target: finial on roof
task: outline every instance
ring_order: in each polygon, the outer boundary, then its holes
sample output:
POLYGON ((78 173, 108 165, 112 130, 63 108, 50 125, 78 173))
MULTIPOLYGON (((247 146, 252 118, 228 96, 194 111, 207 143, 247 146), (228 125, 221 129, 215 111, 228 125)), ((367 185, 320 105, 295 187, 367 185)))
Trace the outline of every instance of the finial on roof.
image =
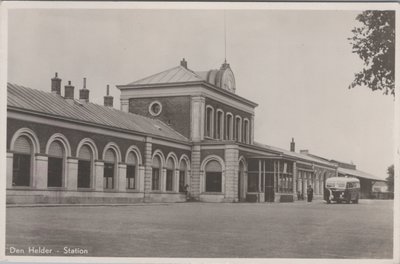
POLYGON ((183 58, 180 63, 180 65, 186 69, 187 69, 187 60, 186 62, 185 58, 183 58))
POLYGON ((83 89, 86 89, 86 78, 83 78, 83 89))
POLYGON ((109 85, 107 85, 107 96, 109 96, 109 85))

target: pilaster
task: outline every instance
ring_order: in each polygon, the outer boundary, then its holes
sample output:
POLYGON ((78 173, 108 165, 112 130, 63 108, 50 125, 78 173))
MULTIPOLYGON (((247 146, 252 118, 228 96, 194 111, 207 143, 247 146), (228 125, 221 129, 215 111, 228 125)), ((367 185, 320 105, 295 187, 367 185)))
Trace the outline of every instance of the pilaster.
POLYGON ((67 159, 67 173, 65 174, 64 181, 65 185, 68 190, 77 190, 77 186, 78 170, 78 160, 75 158, 70 157, 68 158, 67 159))
POLYGON ((238 146, 236 145, 227 145, 225 148, 225 199, 231 201, 238 201, 238 184, 239 156, 238 146))
POLYGON ((144 192, 144 183, 145 171, 145 167, 142 165, 140 165, 138 171, 139 172, 138 176, 138 180, 137 187, 140 192, 144 192))
POLYGON ((204 139, 204 128, 205 102, 205 98, 201 96, 195 96, 191 98, 191 140, 195 142, 198 142, 204 139))
POLYGON ((293 162, 293 183, 292 181, 293 187, 292 186, 293 190, 294 195, 295 193, 295 197, 297 200, 297 166, 296 162, 293 162))
POLYGON ((201 146, 199 145, 195 145, 192 147, 192 151, 191 158, 192 156, 191 170, 190 191, 190 193, 191 197, 197 200, 200 198, 200 179, 201 175, 200 171, 201 161, 201 146))
POLYGON ((125 112, 129 112, 129 100, 127 99, 121 99, 120 102, 120 107, 121 111, 125 112))
POLYGON ((146 137, 145 141, 144 162, 145 171, 144 172, 144 202, 149 202, 150 200, 151 185, 152 175, 152 138, 150 137, 146 137))
POLYGON ((7 159, 6 164, 7 168, 6 169, 7 176, 7 180, 6 187, 8 188, 12 188, 13 176, 13 153, 11 153, 7 152, 7 159))
POLYGON ((43 189, 47 188, 48 174, 48 157, 43 155, 37 154, 36 153, 35 160, 36 171, 33 177, 33 187, 39 189, 43 189))
POLYGON ((103 186, 104 168, 104 162, 100 161, 95 161, 95 176, 94 187, 96 191, 103 191, 103 186))
POLYGON ((119 192, 123 192, 126 191, 127 187, 126 185, 126 181, 127 165, 125 164, 118 164, 118 174, 117 189, 119 192))

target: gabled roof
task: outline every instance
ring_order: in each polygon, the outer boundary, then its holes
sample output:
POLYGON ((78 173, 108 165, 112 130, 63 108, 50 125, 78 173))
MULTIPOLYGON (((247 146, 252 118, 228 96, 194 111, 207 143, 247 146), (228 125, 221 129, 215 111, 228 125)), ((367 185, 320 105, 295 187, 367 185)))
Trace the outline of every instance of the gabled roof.
POLYGON ((269 150, 272 150, 280 152, 284 155, 290 157, 303 160, 314 163, 326 165, 332 167, 333 167, 336 165, 332 163, 328 161, 327 161, 307 155, 299 153, 294 152, 280 148, 268 145, 263 144, 256 142, 254 142, 254 144, 260 146, 269 150))
POLYGON ((381 179, 375 176, 365 172, 358 170, 345 168, 339 167, 338 170, 339 173, 342 174, 363 178, 371 180, 382 181, 386 181, 383 179, 381 179))
POLYGON ((41 91, 9 83, 7 87, 8 92, 7 97, 7 104, 8 108, 13 108, 25 110, 32 112, 39 113, 66 118, 70 120, 83 121, 90 124, 95 124, 121 129, 158 136, 180 141, 188 141, 188 139, 164 123, 158 120, 131 113, 124 112, 116 109, 92 103, 81 103, 76 100, 67 100, 59 95, 48 92, 41 91))
POLYGON ((128 84, 129 85, 137 85, 158 84, 176 83, 185 82, 195 82, 204 81, 204 79, 193 72, 182 66, 178 66, 164 71, 144 78, 128 84))

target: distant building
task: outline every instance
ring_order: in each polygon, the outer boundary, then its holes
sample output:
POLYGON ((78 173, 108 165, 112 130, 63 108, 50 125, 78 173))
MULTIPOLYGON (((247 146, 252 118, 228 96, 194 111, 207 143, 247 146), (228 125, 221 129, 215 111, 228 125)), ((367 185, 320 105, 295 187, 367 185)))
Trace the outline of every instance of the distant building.
MULTIPOLYGON (((305 194, 308 185, 313 186, 315 197, 322 198, 324 193, 324 182, 329 177, 347 175, 346 169, 337 162, 314 156, 306 152, 296 153, 294 139, 290 144, 290 151, 259 143, 254 140, 254 114, 257 104, 236 94, 235 78, 229 64, 223 63, 219 69, 197 72, 190 70, 186 61, 182 60, 180 65, 129 84, 116 86, 120 91, 121 110, 113 109, 113 98, 108 92, 104 99, 104 106, 91 103, 85 81, 77 100, 74 86, 69 81, 62 96, 61 79, 56 75, 51 81, 51 92, 40 91, 8 83, 7 120, 7 203, 117 203, 186 201, 185 188, 187 184, 191 200, 210 202, 260 202, 289 201, 297 199, 297 194, 305 194)), ((363 178, 364 174, 355 176, 363 178)))

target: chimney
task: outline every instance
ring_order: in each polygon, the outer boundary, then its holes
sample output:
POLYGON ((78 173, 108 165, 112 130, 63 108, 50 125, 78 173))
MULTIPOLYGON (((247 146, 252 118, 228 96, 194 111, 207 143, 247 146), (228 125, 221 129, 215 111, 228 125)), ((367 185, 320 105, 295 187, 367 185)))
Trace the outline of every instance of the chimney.
POLYGON ((62 79, 58 78, 58 74, 56 71, 55 76, 55 77, 51 79, 51 92, 56 94, 61 95, 61 80, 62 79))
POLYGON ((295 145, 294 138, 292 138, 292 140, 290 144, 290 150, 291 152, 295 152, 295 145))
POLYGON ((79 101, 83 103, 85 103, 89 102, 89 91, 90 90, 86 89, 86 78, 83 78, 83 89, 80 89, 79 97, 79 101))
POLYGON ((104 96, 104 106, 111 107, 113 107, 113 96, 110 96, 109 93, 109 85, 107 85, 107 94, 108 95, 104 96))
POLYGON ((186 62, 185 58, 183 58, 180 63, 180 65, 186 69, 187 69, 187 60, 186 62))
POLYGON ((305 154, 305 155, 309 154, 309 150, 300 150, 300 154, 305 154))
POLYGON ((74 97, 74 86, 71 85, 71 81, 68 81, 68 85, 65 85, 65 91, 64 98, 67 99, 72 99, 73 101, 74 97))

